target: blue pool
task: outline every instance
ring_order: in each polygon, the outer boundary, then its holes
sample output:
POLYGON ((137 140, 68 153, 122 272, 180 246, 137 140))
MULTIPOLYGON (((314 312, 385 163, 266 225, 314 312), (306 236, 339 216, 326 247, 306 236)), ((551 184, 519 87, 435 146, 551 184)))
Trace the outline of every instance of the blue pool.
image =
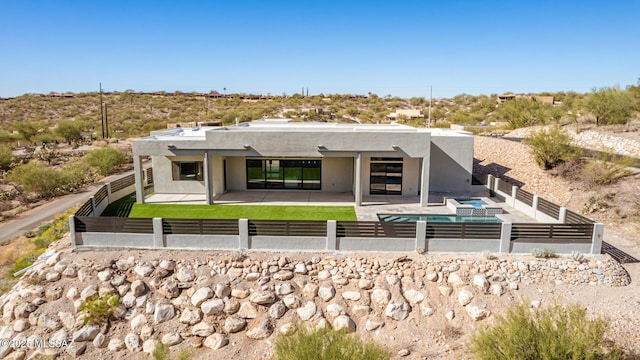
POLYGON ((502 220, 494 216, 457 216, 453 214, 377 214, 381 222, 415 222, 420 221, 435 222, 458 223, 501 223, 502 220))
POLYGON ((480 199, 455 199, 459 204, 464 205, 470 205, 475 208, 482 208, 482 207, 487 205, 488 204, 484 201, 480 199))

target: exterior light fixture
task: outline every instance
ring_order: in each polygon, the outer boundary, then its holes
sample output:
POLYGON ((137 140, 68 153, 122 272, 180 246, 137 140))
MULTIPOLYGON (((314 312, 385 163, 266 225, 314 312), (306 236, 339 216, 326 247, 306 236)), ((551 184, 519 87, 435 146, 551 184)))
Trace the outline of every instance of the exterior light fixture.
POLYGON ((318 150, 327 150, 325 146, 323 145, 319 145, 317 146, 318 150))
POLYGON ((247 144, 246 144, 242 146, 246 149, 250 149, 251 147, 251 145, 247 144))
POLYGON ((176 149, 176 146, 173 144, 169 144, 168 147, 168 149, 172 149, 170 150, 176 149))
POLYGON ((392 148, 395 150, 397 150, 401 147, 397 145, 396 145, 392 145, 392 148))

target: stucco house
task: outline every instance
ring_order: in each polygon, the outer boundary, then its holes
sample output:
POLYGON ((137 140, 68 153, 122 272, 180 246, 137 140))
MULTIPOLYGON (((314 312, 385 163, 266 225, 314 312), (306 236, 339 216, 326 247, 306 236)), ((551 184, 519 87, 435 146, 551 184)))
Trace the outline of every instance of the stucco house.
POLYGON ((425 129, 396 124, 375 125, 371 124, 301 123, 286 119, 264 119, 251 122, 221 127, 178 128, 151 132, 151 136, 133 140, 137 203, 144 203, 142 175, 142 159, 148 156, 152 159, 154 190, 156 194, 205 194, 208 204, 213 204, 216 197, 228 191, 289 191, 352 192, 356 206, 362 205, 363 195, 383 195, 418 196, 421 206, 427 206, 429 192, 465 194, 470 192, 473 157, 473 137, 470 133, 445 129, 425 129))

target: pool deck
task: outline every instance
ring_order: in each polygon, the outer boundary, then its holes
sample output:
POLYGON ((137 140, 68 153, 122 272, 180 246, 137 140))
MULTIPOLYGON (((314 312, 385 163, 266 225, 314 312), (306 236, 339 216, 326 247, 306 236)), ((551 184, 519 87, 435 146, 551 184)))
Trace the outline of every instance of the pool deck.
MULTIPOLYGON (((296 205, 313 206, 354 206, 354 196, 350 193, 333 193, 309 191, 234 191, 217 196, 214 200, 214 204, 235 205, 285 205, 292 206, 296 205)), ((451 210, 444 204, 444 197, 456 197, 454 194, 429 194, 429 207, 420 207, 418 196, 373 195, 363 197, 363 206, 355 206, 356 216, 359 221, 378 221, 378 214, 392 214, 396 213, 411 214, 452 214, 451 210)), ((145 199, 146 204, 206 204, 205 194, 153 194, 145 199)), ((538 222, 519 211, 509 206, 499 199, 495 198, 489 198, 506 211, 500 216, 507 221, 522 223, 534 223, 538 222)), ((487 197, 489 193, 470 194, 475 197, 487 197)))

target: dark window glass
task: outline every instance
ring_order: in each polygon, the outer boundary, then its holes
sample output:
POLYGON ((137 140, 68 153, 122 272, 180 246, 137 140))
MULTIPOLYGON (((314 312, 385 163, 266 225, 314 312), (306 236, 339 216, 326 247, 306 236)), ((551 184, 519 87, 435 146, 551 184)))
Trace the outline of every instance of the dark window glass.
POLYGON ((173 180, 188 181, 204 181, 204 169, 203 162, 199 161, 194 162, 173 162, 173 180))
MULTIPOLYGON (((370 195, 402 195, 402 176, 403 164, 395 162, 372 162, 370 165, 370 195)), ((388 158, 371 158, 374 159, 381 160, 385 159, 390 160, 400 160, 402 159, 388 158)))
POLYGON ((287 160, 267 159, 263 160, 247 159, 247 189, 296 189, 321 190, 321 160, 287 160))

